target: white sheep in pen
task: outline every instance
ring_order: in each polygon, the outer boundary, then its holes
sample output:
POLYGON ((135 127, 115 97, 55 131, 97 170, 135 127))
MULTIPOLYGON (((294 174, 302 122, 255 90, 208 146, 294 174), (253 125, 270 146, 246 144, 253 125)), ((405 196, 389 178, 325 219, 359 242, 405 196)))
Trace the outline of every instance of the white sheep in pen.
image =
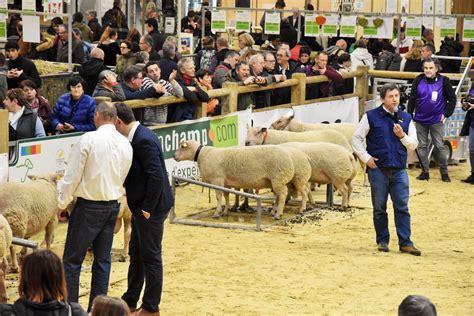
MULTIPOLYGON (((56 187, 57 175, 40 177, 30 176, 28 177, 33 180, 24 183, 12 182, 8 182, 0 185, 0 212, 7 220, 11 228, 14 237, 27 239, 45 229, 45 239, 47 248, 50 249, 53 236, 54 228, 57 222, 56 209, 57 211, 57 194, 56 187)), ((17 262, 15 247, 11 245, 12 271, 18 271, 18 260, 17 262)), ((22 252, 26 251, 25 248, 22 252)))
MULTIPOLYGON (((303 151, 310 159, 310 163, 312 171, 309 181, 313 183, 324 184, 332 183, 338 189, 342 196, 342 206, 345 207, 349 206, 349 202, 352 191, 352 181, 355 177, 357 173, 357 165, 353 154, 340 146, 334 144, 321 142, 310 143, 296 142, 280 144, 279 146, 294 148, 303 151)), ((313 202, 310 195, 309 195, 311 204, 313 202)))
POLYGON ((3 215, 0 215, 0 258, 1 262, 0 271, 0 303, 2 304, 7 303, 7 299, 8 299, 6 291, 5 281, 5 277, 7 265, 7 261, 6 257, 12 242, 12 231, 9 224, 3 215))
MULTIPOLYGON (((272 210, 272 213, 276 219, 280 218, 283 212, 284 205, 288 190, 286 185, 291 182, 295 174, 295 170, 291 156, 288 150, 275 146, 268 146, 229 148, 219 148, 204 146, 192 140, 181 142, 180 148, 175 152, 174 157, 175 161, 192 160, 197 161, 200 173, 203 181, 216 185, 226 187, 233 187, 247 189, 254 189, 271 188, 276 196, 276 202, 272 210)), ((217 206, 213 217, 219 217, 222 209, 222 191, 216 190, 217 206)), ((229 209, 229 193, 224 193, 226 203, 223 214, 226 215, 229 209)))
POLYGON ((348 142, 351 142, 354 132, 358 124, 350 123, 318 124, 305 123, 295 120, 293 116, 283 116, 279 118, 279 119, 272 123, 270 128, 277 130, 282 130, 294 132, 306 132, 311 131, 332 130, 340 132, 344 135, 348 142))

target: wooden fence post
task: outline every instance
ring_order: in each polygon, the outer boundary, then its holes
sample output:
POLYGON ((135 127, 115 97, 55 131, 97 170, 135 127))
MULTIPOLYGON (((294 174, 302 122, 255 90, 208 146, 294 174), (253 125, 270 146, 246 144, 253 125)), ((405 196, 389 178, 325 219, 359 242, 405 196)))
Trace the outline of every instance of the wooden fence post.
POLYGON ((9 151, 9 126, 8 115, 8 111, 4 109, 0 109, 0 153, 8 153, 9 151))
POLYGON ((295 86, 291 86, 291 102, 292 104, 301 105, 305 103, 306 91, 306 75, 302 73, 296 73, 292 75, 292 79, 297 79, 299 83, 295 86))
POLYGON ((359 97, 359 119, 362 117, 365 112, 365 103, 367 99, 368 91, 368 70, 369 70, 368 66, 362 65, 361 65, 357 67, 357 70, 363 72, 362 76, 361 77, 357 77, 356 82, 355 92, 359 97))
POLYGON ((238 89, 239 85, 237 83, 231 82, 224 82, 223 87, 223 88, 227 88, 231 91, 228 97, 222 98, 222 114, 226 114, 236 112, 238 108, 238 89))

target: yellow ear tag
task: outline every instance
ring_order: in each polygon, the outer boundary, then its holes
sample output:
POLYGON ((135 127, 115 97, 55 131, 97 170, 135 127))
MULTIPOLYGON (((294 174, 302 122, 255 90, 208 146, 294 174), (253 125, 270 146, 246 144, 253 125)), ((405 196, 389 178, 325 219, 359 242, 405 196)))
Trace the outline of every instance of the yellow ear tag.
POLYGON ((188 146, 188 144, 184 142, 182 145, 183 148, 187 148, 188 146))

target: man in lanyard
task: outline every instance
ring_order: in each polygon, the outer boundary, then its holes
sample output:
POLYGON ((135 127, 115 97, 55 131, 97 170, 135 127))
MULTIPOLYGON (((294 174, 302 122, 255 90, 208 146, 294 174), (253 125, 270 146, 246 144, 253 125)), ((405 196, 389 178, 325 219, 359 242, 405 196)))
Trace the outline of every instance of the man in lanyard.
POLYGON ((406 170, 407 156, 407 149, 414 150, 418 144, 415 127, 409 114, 402 112, 398 112, 398 107, 400 96, 399 88, 394 84, 385 84, 382 88, 380 94, 382 105, 364 114, 352 138, 352 144, 356 153, 368 166, 368 176, 371 187, 371 194, 374 213, 373 218, 376 234, 376 240, 379 251, 388 252, 390 236, 388 227, 387 208, 387 200, 390 193, 395 215, 395 224, 399 241, 399 251, 418 256, 422 254, 414 245, 410 238, 411 232, 410 215, 408 209, 409 188, 408 177, 406 170), (366 139, 367 147, 363 146, 366 139))
POLYGON ((417 137, 419 141, 419 147, 418 151, 424 171, 416 178, 419 180, 429 180, 429 140, 428 136, 429 134, 437 155, 437 160, 440 167, 441 178, 443 182, 451 182, 448 172, 447 154, 443 139, 444 133, 444 123, 445 119, 451 116, 455 108, 457 100, 455 93, 448 78, 439 74, 440 66, 439 61, 429 58, 423 62, 424 73, 416 77, 412 84, 411 93, 407 109, 408 113, 412 115, 415 113, 413 118, 416 123, 417 137))
POLYGON ((117 131, 114 125, 117 118, 117 112, 112 103, 104 102, 98 105, 95 112, 94 119, 97 130, 82 135, 77 144, 73 148, 68 160, 68 166, 64 176, 58 184, 59 197, 58 199, 59 217, 62 217, 62 212, 76 197, 77 201, 70 215, 66 241, 64 249, 63 260, 68 293, 68 301, 73 302, 78 302, 79 283, 81 267, 88 248, 92 246, 94 257, 92 268, 92 279, 88 310, 91 309, 94 298, 99 295, 106 295, 108 290, 111 262, 111 252, 115 223, 119 210, 119 205, 117 201, 124 193, 123 184, 131 166, 133 153, 131 145, 126 138, 117 131))

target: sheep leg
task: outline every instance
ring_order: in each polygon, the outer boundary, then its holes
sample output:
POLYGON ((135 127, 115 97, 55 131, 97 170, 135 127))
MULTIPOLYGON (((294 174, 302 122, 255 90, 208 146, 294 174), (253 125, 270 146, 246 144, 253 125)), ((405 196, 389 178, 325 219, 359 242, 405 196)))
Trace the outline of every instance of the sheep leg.
POLYGON ((225 216, 229 215, 228 214, 229 208, 230 210, 229 194, 228 192, 223 192, 224 197, 225 201, 225 206, 223 214, 225 216))
POLYGON ((55 224, 56 224, 55 220, 52 220, 46 225, 45 230, 45 235, 46 247, 47 249, 51 249, 51 245, 54 237, 54 232, 55 224))
POLYGON ((131 219, 127 219, 123 218, 124 226, 124 246, 122 252, 122 253, 119 258, 119 262, 125 262, 128 255, 129 245, 130 240, 131 236, 131 219))
POLYGON ((347 194, 347 204, 349 207, 350 202, 350 198, 352 193, 353 187, 352 183, 352 179, 350 179, 346 181, 346 185, 348 189, 347 194))
MULTIPOLYGON (((232 208, 232 211, 237 211, 239 210, 239 206, 240 200, 239 201, 240 196, 236 194, 235 196, 235 200, 234 204, 232 208)), ((235 188, 235 190, 240 190, 239 188, 235 188)))
POLYGON ((308 196, 308 200, 310 204, 315 205, 315 202, 313 197, 311 193, 312 189, 311 189, 314 184, 315 183, 308 183, 307 186, 308 196))
POLYGON ((348 189, 345 183, 333 183, 334 185, 342 195, 342 207, 346 208, 348 205, 348 189))
POLYGON ((122 226, 122 217, 117 217, 114 230, 114 234, 117 234, 120 230, 122 226))
POLYGON ((222 210, 222 191, 218 190, 216 190, 216 197, 217 203, 216 210, 213 215, 213 218, 219 218, 222 210))
POLYGON ((2 262, 0 268, 0 303, 2 304, 6 304, 8 299, 6 289, 5 282, 6 264, 6 260, 5 256, 2 260, 2 262))
POLYGON ((16 254, 16 247, 13 245, 10 246, 11 262, 11 266, 9 270, 9 272, 13 273, 17 273, 19 272, 19 268, 18 261, 16 254))
POLYGON ((274 206, 274 208, 276 207, 274 216, 274 219, 280 219, 282 216, 283 211, 285 203, 285 198, 288 192, 288 188, 284 185, 280 187, 273 188, 274 191, 277 196, 277 202, 274 206))
POLYGON ((299 211, 301 215, 302 214, 306 211, 307 207, 308 196, 310 195, 310 189, 308 184, 305 184, 302 189, 300 193, 302 198, 302 201, 301 206, 299 211))

